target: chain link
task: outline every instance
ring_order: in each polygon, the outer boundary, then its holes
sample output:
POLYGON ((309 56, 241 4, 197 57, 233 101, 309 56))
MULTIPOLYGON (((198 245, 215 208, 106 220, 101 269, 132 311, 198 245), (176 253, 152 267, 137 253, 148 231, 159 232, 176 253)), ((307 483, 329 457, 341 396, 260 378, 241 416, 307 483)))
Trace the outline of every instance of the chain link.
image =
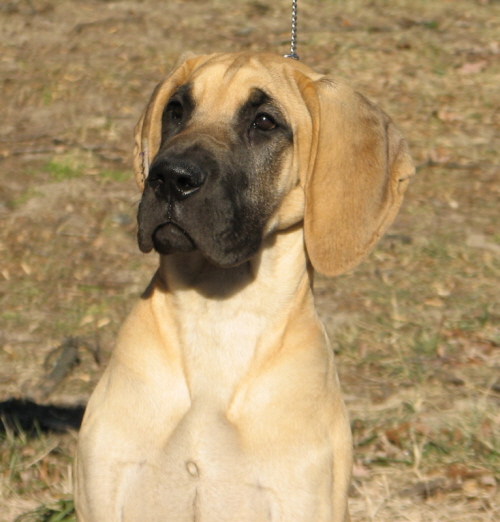
POLYGON ((299 61, 299 57, 296 53, 297 35, 297 0, 292 0, 292 14, 291 37, 291 41, 290 54, 285 55, 285 58, 292 58, 299 61))

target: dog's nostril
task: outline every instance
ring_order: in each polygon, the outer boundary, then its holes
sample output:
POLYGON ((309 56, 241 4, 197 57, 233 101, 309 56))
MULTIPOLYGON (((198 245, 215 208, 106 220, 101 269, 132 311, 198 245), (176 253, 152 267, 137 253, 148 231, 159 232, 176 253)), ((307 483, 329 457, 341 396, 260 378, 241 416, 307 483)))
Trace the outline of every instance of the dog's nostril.
POLYGON ((152 188, 159 190, 165 196, 171 195, 178 199, 183 199, 191 195, 200 189, 204 183, 206 178, 206 172, 195 164, 183 162, 174 162, 167 160, 163 160, 153 165, 150 171, 149 178, 149 182, 152 188))
POLYGON ((194 165, 183 165, 181 166, 174 166, 167 170, 167 178, 174 191, 178 197, 183 198, 190 196, 202 186, 205 180, 205 174, 200 168, 194 165))
POLYGON ((192 188, 196 188, 196 184, 193 184, 193 180, 191 179, 187 176, 179 176, 175 182, 180 189, 187 190, 192 188))

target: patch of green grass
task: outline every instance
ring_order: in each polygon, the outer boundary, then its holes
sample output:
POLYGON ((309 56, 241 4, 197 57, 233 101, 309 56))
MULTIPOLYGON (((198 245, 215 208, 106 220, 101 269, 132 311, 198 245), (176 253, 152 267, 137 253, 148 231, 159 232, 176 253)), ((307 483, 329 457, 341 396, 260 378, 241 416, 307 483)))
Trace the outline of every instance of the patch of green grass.
POLYGON ((434 331, 426 329, 421 335, 416 338, 411 348, 412 351, 416 356, 426 358, 436 356, 436 352, 439 345, 440 337, 438 333, 434 331))
POLYGON ((452 258, 449 251, 450 247, 449 243, 445 241, 432 241, 422 249, 422 254, 424 257, 428 257, 439 260, 447 260, 452 258))
POLYGON ((9 208, 13 210, 17 209, 26 203, 33 198, 42 195, 39 191, 31 187, 25 191, 18 196, 12 199, 7 203, 9 208))
POLYGON ((31 435, 27 433, 18 426, 15 435, 9 428, 0 437, 0 476, 4 478, 5 493, 11 492, 22 495, 27 492, 38 491, 50 488, 50 484, 61 479, 61 474, 53 455, 62 453, 57 451, 59 440, 51 436, 46 436, 38 431, 31 435))
POLYGON ((69 179, 73 179, 81 176, 82 171, 80 162, 68 156, 69 157, 62 157, 59 159, 52 159, 44 166, 50 175, 51 181, 65 181, 69 179))
POLYGON ((23 514, 15 519, 15 522, 75 522, 76 518, 73 501, 71 498, 66 500, 61 500, 54 504, 50 505, 43 505, 36 509, 28 513, 23 514))
POLYGON ((449 416, 445 425, 431 434, 426 436, 422 443, 422 456, 427 466, 439 465, 444 466, 460 463, 474 463, 474 466, 483 466, 488 469, 499 479, 500 475, 500 438, 498 434, 498 423, 494 409, 491 405, 472 404, 466 410, 449 416))
POLYGON ((78 285, 78 289, 83 292, 87 293, 101 295, 103 290, 101 286, 96 284, 96 285, 85 283, 79 283, 78 285))
POLYGON ((438 469, 448 469, 456 464, 472 470, 479 469, 500 479, 500 438, 498 434, 498 421, 494 405, 488 402, 474 401, 466 401, 460 411, 450 410, 439 411, 438 408, 423 409, 423 396, 418 398, 414 404, 408 402, 386 410, 381 421, 379 415, 363 415, 352 422, 356 456, 370 466, 385 466, 389 464, 399 464, 419 469, 423 474, 438 469))
POLYGON ((464 314, 454 325, 456 328, 465 332, 477 332, 489 325, 495 325, 498 319, 495 314, 491 310, 492 306, 488 304, 484 304, 481 310, 475 313, 464 314))
POLYGON ((105 170, 98 172, 98 176, 103 179, 108 180, 116 181, 118 182, 122 182, 126 181, 130 179, 130 172, 126 171, 105 170))
POLYGON ((64 181, 69 179, 73 179, 81 175, 81 169, 76 166, 69 161, 64 160, 60 161, 57 161, 53 159, 46 165, 46 169, 47 169, 53 181, 64 181))
POLYGON ((35 428, 28 433, 18 425, 16 427, 2 426, 5 430, 0 432, 0 505, 11 498, 26 496, 35 497, 49 494, 56 499, 65 498, 52 505, 44 505, 35 510, 18 517, 14 522, 67 522, 75 520, 72 500, 66 500, 67 489, 69 482, 69 466, 74 450, 75 438, 70 435, 45 434, 35 428))
MULTIPOLYGON (((110 312, 111 303, 112 303, 111 299, 108 300, 103 298, 95 302, 93 302, 87 307, 85 311, 85 315, 90 315, 98 317, 102 317, 110 312)), ((102 287, 101 290, 102 293, 102 287)))
POLYGON ((47 107, 51 105, 52 104, 53 94, 53 90, 48 86, 44 86, 41 96, 43 105, 47 107))
POLYGON ((62 338, 74 335, 77 332, 81 332, 85 330, 80 326, 86 315, 85 304, 82 302, 79 307, 68 308, 64 310, 62 316, 58 319, 52 322, 50 328, 52 335, 62 338))
POLYGON ((439 22, 436 20, 431 20, 423 22, 423 27, 430 30, 437 30, 439 27, 439 22))
POLYGON ((22 320, 23 318, 22 314, 19 312, 12 311, 8 310, 10 311, 5 311, 0 314, 0 319, 1 321, 16 322, 22 320))
POLYGON ((44 293, 42 289, 33 283, 31 279, 26 278, 25 280, 20 281, 16 290, 16 295, 23 300, 27 300, 31 301, 36 299, 40 297, 44 293))

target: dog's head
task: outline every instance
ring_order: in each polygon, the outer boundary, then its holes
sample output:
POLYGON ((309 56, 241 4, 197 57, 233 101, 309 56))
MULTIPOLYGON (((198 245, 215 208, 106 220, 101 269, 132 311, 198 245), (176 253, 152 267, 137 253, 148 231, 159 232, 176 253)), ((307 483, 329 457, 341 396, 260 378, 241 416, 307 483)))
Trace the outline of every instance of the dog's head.
POLYGON ((156 89, 135 130, 134 165, 138 183, 143 192, 138 215, 140 249, 145 252, 155 249, 162 254, 199 250, 210 262, 222 267, 234 266, 247 260, 258 252, 265 236, 303 221, 307 252, 315 269, 326 275, 335 275, 355 266, 372 248, 396 215, 409 179, 414 171, 407 144, 388 116, 345 84, 314 72, 299 62, 268 54, 238 53, 191 57, 180 64, 156 89))

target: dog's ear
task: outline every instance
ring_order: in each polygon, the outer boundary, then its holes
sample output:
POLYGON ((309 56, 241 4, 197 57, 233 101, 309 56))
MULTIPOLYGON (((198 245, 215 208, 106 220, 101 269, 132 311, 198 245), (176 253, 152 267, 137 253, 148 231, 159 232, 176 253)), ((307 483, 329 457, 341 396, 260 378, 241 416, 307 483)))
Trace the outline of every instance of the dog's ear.
POLYGON ((148 174, 150 165, 158 151, 161 143, 161 124, 163 111, 168 101, 177 88, 184 84, 187 81, 190 74, 199 64, 207 59, 207 56, 197 56, 189 54, 190 55, 184 55, 166 79, 155 88, 147 106, 135 128, 134 133, 135 143, 133 157, 133 162, 136 179, 138 185, 141 190, 144 188, 144 182, 148 174))
POLYGON ((303 94, 311 116, 313 126, 311 152, 305 184, 306 203, 304 223, 306 248, 313 267, 319 272, 328 276, 337 275, 355 266, 368 254, 396 216, 410 177, 414 174, 414 166, 405 140, 387 115, 361 95, 350 88, 327 77, 308 83, 307 92, 303 94))

